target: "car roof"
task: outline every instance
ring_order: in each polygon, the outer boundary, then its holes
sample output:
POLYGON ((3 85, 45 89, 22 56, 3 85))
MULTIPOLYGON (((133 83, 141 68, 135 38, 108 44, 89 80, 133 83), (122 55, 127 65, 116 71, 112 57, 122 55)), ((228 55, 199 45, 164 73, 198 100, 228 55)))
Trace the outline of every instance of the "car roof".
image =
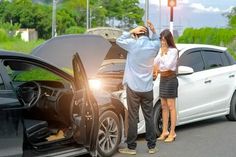
POLYGON ((180 52, 181 50, 182 54, 185 50, 186 51, 190 49, 201 48, 205 48, 214 49, 222 51, 226 51, 228 49, 225 47, 217 46, 213 45, 201 44, 176 44, 177 47, 180 52))

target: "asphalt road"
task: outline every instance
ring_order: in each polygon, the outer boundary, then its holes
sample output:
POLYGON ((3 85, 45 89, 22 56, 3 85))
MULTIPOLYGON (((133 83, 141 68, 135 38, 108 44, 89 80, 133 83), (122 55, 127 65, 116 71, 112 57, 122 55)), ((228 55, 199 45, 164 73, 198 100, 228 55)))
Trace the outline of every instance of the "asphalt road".
MULTIPOLYGON (((224 117, 216 118, 199 122, 189 124, 177 127, 176 130, 177 136, 176 141, 170 144, 167 144, 163 142, 157 142, 157 146, 159 150, 156 154, 152 155, 148 154, 145 140, 144 135, 139 136, 138 139, 137 153, 136 157, 236 157, 236 122, 229 121, 224 117)), ((128 156, 117 153, 113 157, 126 157, 128 156)), ((125 147, 125 144, 120 144, 120 147, 125 147)))

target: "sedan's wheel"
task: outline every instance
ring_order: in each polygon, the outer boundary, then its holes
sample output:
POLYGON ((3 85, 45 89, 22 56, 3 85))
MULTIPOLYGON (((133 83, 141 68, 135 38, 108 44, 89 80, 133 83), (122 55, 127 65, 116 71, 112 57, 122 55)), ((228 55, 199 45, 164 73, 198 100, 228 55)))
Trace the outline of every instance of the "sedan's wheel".
POLYGON ((100 116, 99 120, 99 124, 98 141, 97 148, 99 155, 103 157, 107 157, 113 155, 117 149, 119 144, 120 144, 121 138, 121 127, 119 119, 116 114, 112 111, 106 111, 100 116))
POLYGON ((157 137, 160 136, 160 135, 162 131, 162 125, 163 127, 162 120, 161 105, 159 102, 154 109, 154 126, 155 132, 157 137))
MULTIPOLYGON (((161 135, 163 127, 162 111, 160 102, 158 102, 155 107, 154 110, 154 127, 157 138, 158 137, 161 135)), ((171 126, 169 125, 171 124, 170 122, 170 118, 169 116, 168 129, 169 131, 171 126)))
POLYGON ((226 115, 227 119, 232 121, 236 121, 236 94, 235 92, 231 100, 230 107, 230 111, 229 115, 226 115))

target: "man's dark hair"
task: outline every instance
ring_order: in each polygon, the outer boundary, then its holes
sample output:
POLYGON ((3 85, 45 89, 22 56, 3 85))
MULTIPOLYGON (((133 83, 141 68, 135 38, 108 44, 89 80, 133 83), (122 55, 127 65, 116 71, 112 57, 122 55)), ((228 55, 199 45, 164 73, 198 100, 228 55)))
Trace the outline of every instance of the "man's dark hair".
POLYGON ((137 34, 138 38, 142 36, 146 36, 149 37, 149 31, 148 27, 144 26, 142 26, 146 28, 146 32, 139 34, 137 34))

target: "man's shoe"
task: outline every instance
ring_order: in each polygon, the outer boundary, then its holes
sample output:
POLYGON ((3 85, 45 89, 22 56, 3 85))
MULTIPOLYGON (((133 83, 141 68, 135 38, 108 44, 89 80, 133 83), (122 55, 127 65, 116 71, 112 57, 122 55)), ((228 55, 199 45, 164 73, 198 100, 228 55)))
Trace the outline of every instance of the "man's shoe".
POLYGON ((150 148, 148 151, 149 154, 154 154, 159 150, 156 148, 150 148))
POLYGON ((117 150, 120 152, 118 153, 131 155, 136 155, 136 150, 127 148, 123 148, 125 149, 121 149, 117 150))

